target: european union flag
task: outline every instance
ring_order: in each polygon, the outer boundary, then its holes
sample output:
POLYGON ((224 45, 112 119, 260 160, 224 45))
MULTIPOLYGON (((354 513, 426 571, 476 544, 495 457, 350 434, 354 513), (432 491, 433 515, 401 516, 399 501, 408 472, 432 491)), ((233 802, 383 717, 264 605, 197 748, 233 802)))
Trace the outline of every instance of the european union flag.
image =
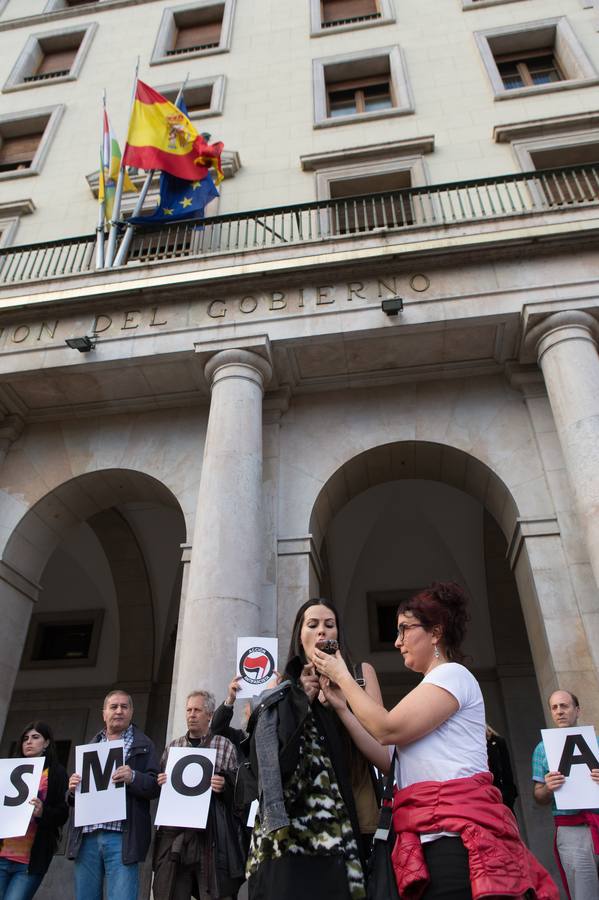
POLYGON ((160 199, 157 207, 150 215, 136 217, 129 220, 133 224, 157 223, 166 224, 183 220, 199 220, 204 218, 205 208, 209 201, 220 195, 211 176, 207 175, 203 180, 193 182, 184 180, 162 172, 160 179, 160 199))

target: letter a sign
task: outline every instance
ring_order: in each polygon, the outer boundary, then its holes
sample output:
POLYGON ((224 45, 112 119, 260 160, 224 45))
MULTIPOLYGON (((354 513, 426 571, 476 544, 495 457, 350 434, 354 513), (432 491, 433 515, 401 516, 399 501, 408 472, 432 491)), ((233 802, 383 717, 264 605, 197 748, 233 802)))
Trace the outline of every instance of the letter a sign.
POLYGON ((77 746, 75 750, 75 770, 82 778, 75 794, 75 826, 93 825, 126 819, 126 793, 124 783, 115 784, 112 780, 112 776, 117 768, 123 765, 124 755, 124 743, 121 739, 77 746))
POLYGON ((594 729, 590 726, 575 726, 567 728, 541 729, 542 736, 550 772, 559 772, 566 777, 566 783, 554 793, 557 810, 599 809, 599 786, 592 781, 590 774, 591 769, 599 767, 599 749, 594 729))
POLYGON ((37 796, 44 765, 44 757, 33 758, 5 759, 0 760, 0 839, 12 837, 20 837, 26 834, 33 811, 33 806, 28 802, 37 796))

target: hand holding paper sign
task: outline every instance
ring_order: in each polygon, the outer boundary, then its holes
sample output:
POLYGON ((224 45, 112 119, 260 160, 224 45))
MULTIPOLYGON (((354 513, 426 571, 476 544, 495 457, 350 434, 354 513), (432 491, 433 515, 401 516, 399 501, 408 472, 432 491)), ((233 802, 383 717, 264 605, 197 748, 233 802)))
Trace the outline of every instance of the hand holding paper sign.
POLYGON ((267 688, 276 672, 276 665, 278 649, 278 642, 277 638, 242 637, 237 639, 237 649, 238 669, 241 679, 237 697, 246 699, 257 695, 267 688))
POLYGON ((599 748, 594 729, 590 726, 574 726, 542 730, 541 732, 550 771, 545 778, 545 786, 553 794, 557 808, 566 810, 593 809, 599 808, 599 748))
POLYGON ((0 760, 0 839, 23 836, 26 832, 32 815, 31 801, 38 791, 44 765, 44 757, 37 758, 9 759, 0 760))
POLYGON ((216 761, 216 749, 206 748, 170 747, 163 779, 158 779, 163 784, 156 814, 155 824, 176 827, 204 829, 206 825, 214 779, 218 785, 222 776, 214 776, 214 765, 216 761))
POLYGON ((126 794, 124 789, 131 770, 124 763, 124 740, 110 740, 76 747, 76 773, 69 779, 69 789, 75 793, 75 826, 102 824, 106 822, 119 821, 126 819, 126 794))

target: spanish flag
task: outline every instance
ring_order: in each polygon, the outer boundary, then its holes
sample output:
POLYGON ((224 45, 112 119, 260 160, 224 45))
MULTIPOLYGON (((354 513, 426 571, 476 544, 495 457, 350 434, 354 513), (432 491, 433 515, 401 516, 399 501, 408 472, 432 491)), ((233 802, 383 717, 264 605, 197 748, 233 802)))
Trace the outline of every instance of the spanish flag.
POLYGON ((122 164, 147 170, 155 169, 189 181, 197 181, 206 177, 209 168, 215 168, 218 182, 223 179, 220 158, 223 144, 218 143, 211 145, 198 133, 186 115, 172 103, 146 84, 138 80, 122 164))

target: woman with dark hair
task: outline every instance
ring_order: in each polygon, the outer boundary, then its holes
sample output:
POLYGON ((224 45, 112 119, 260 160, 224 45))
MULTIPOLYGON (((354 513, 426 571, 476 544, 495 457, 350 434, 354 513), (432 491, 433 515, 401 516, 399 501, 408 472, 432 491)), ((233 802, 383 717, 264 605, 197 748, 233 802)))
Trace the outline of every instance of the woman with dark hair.
MULTIPOLYGON (((324 697, 311 657, 318 644, 329 651, 338 646, 338 655, 353 672, 337 611, 328 600, 312 599, 299 608, 293 626, 287 663, 282 684, 262 696, 248 727, 252 734, 252 751, 262 799, 260 813, 253 830, 248 861, 249 897, 253 900, 355 900, 366 897, 363 867, 366 845, 376 827, 378 806, 368 762, 387 772, 389 768, 389 754, 359 723, 342 697, 332 693, 329 701, 324 697), (269 732, 268 709, 276 708, 275 733, 269 732), (275 767, 267 763, 269 741, 275 748, 275 767)), ((383 702, 373 667, 364 662, 355 673, 362 683, 359 688, 375 706, 383 702)))
POLYGON ((341 694, 367 731, 383 744, 396 746, 398 753, 397 782, 393 819, 397 838, 392 856, 399 894, 430 900, 464 900, 486 896, 520 896, 531 890, 534 897, 558 899, 558 890, 549 876, 523 844, 513 814, 505 807, 488 771, 483 697, 477 681, 463 664, 462 644, 468 619, 466 598, 460 586, 454 583, 436 583, 400 604, 397 619, 397 646, 408 668, 425 676, 390 712, 384 709, 359 690, 340 653, 330 656, 315 648, 312 655, 327 700, 341 694))
POLYGON ((64 768, 58 761, 52 732, 49 726, 41 721, 34 721, 26 726, 18 740, 14 756, 31 758, 45 756, 45 764, 37 796, 32 800, 33 814, 26 834, 17 838, 6 838, 0 841, 0 900, 30 900, 35 894, 49 866, 59 841, 60 829, 68 817, 68 808, 65 797, 68 785, 68 777, 64 768))

